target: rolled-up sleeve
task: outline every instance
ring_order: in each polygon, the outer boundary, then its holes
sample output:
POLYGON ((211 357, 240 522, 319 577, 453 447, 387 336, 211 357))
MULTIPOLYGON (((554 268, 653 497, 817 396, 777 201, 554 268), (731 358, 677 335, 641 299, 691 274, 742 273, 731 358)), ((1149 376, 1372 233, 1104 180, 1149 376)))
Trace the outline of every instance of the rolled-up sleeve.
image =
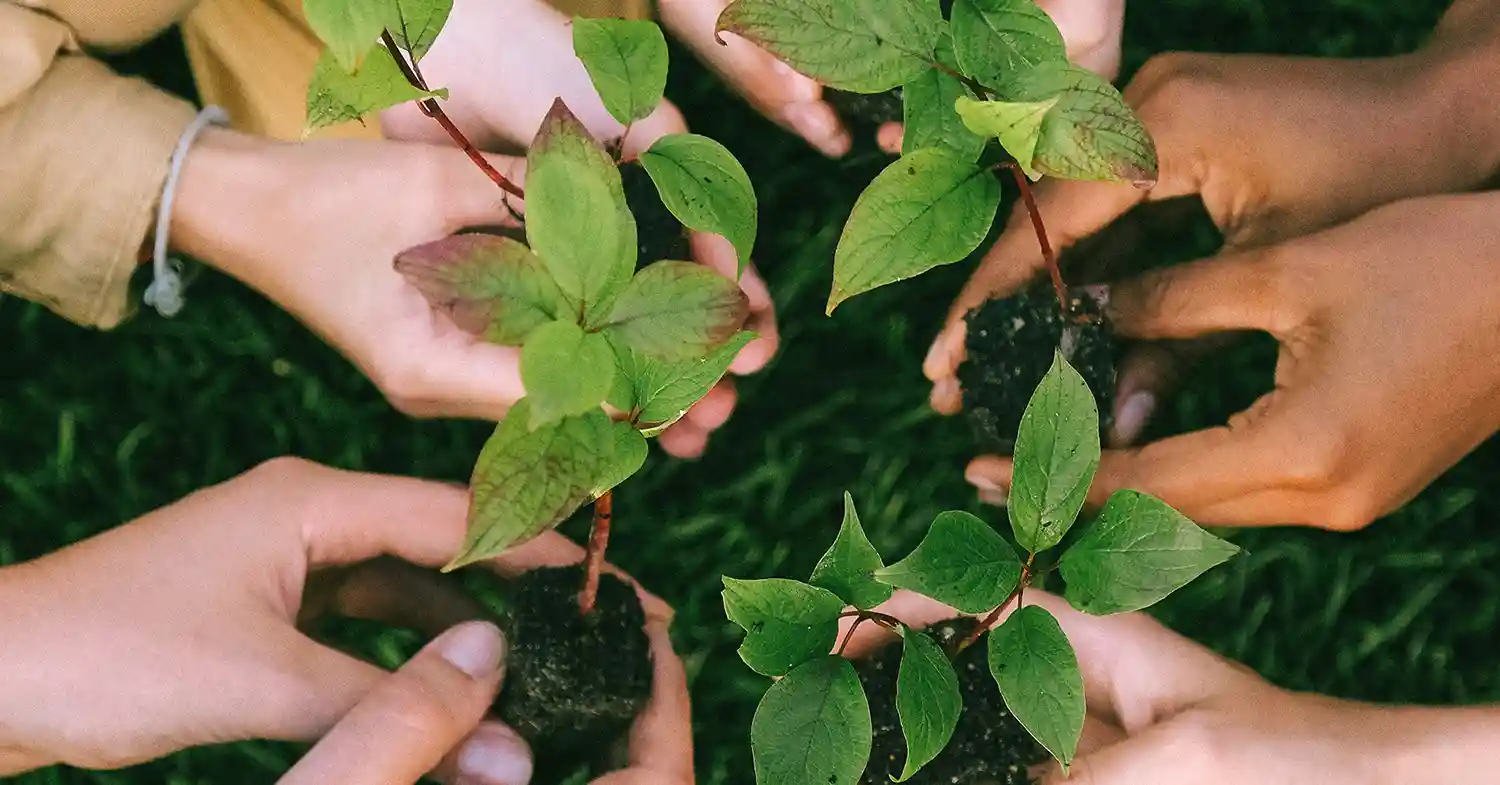
POLYGON ((76 33, 68 23, 47 13, 0 0, 0 290, 42 303, 57 314, 81 325, 109 330, 133 313, 130 282, 152 222, 177 138, 194 117, 195 108, 141 80, 119 76, 98 61, 80 53, 76 33))

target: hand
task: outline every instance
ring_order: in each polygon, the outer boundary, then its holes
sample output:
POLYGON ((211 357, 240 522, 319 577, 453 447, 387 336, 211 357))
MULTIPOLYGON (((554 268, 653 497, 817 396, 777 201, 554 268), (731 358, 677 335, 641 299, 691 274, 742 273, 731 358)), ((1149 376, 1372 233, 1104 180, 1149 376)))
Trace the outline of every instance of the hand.
MULTIPOLYGON (((325 612, 416 628, 446 627, 485 615, 482 607, 426 569, 446 563, 461 547, 467 503, 465 489, 441 483, 341 471, 294 459, 279 459, 93 538, 39 559, 0 570, 0 603, 9 610, 0 622, 0 718, 0 774, 60 763, 89 768, 119 768, 192 746, 254 738, 309 742, 322 736, 387 677, 381 669, 313 641, 295 626, 325 612)), ((512 732, 487 722, 469 741, 485 745, 495 769, 463 772, 481 782, 512 784, 530 774, 529 753, 512 732)), ((559 535, 550 532, 486 564, 506 576, 539 566, 577 563, 583 551, 559 535)), ((658 711, 669 725, 686 716, 686 691, 670 669, 675 660, 663 634, 656 633, 658 711)), ((648 616, 663 627, 670 612, 660 600, 642 593, 648 616)), ((670 766, 678 747, 663 753, 648 745, 637 753, 657 755, 670 766)))
MULTIPOLYGON (((1040 766, 1043 785, 1133 785, 1140 782, 1161 785, 1257 785, 1310 782, 1332 785, 1395 785, 1414 782, 1481 783, 1489 777, 1494 739, 1500 732, 1500 714, 1492 709, 1451 709, 1376 706, 1281 690, 1253 673, 1174 633, 1141 612, 1100 618, 1079 613, 1058 597, 1034 589, 1025 595, 1028 604, 1043 606, 1057 618, 1076 651, 1084 680, 1087 714, 1077 756, 1066 778, 1054 762, 1040 766)), ((918 627, 957 616, 956 611, 917 594, 900 591, 878 610, 918 627)), ((896 639, 877 625, 862 625, 845 654, 858 659, 896 639)))
MULTIPOLYGON (((542 0, 516 0, 500 3, 477 0, 458 0, 444 30, 421 64, 428 83, 448 86, 452 99, 443 102, 444 110, 474 145, 486 150, 521 152, 528 146, 555 99, 559 96, 597 139, 610 140, 625 134, 623 157, 636 157, 664 135, 688 131, 680 111, 665 100, 654 113, 626 129, 608 113, 573 50, 570 20, 542 0), (512 33, 496 46, 497 30, 512 33)), ((696 458, 704 452, 710 434, 727 421, 737 401, 733 381, 727 377, 660 438, 663 448, 677 457, 696 458)), ((760 371, 774 355, 780 342, 774 309, 767 286, 751 264, 740 279, 752 311, 745 327, 759 335, 739 353, 729 373, 742 376, 760 371)), ((451 146, 451 138, 410 102, 382 112, 381 124, 388 137, 451 146)), ((694 232, 690 240, 695 259, 731 278, 739 267, 731 245, 719 236, 694 232)))
POLYGON ((498 692, 504 671, 505 641, 499 629, 486 622, 473 622, 451 629, 429 644, 395 674, 385 678, 280 780, 279 785, 312 785, 334 781, 343 785, 412 785, 437 767, 449 753, 476 729, 498 692))
MULTIPOLYGON (((1500 427, 1500 337, 1494 332, 1494 315, 1500 308, 1500 288, 1489 284, 1500 275, 1500 193, 1413 199, 1382 207, 1345 225, 1277 245, 1232 252, 1113 285, 1107 311, 1123 335, 1146 339, 1181 339, 1246 330, 1267 331, 1281 343, 1273 390, 1223 426, 1177 436, 1132 449, 1105 451, 1089 500, 1098 505, 1113 491, 1127 487, 1154 493, 1205 525, 1300 524, 1348 531, 1391 513, 1500 427)), ((982 487, 1008 489, 1010 461, 983 456, 969 465, 968 478, 982 487)))
MULTIPOLYGON (((1415 55, 1373 60, 1171 54, 1149 60, 1124 91, 1156 142, 1161 173, 1156 188, 1148 193, 1126 185, 1051 180, 1036 188, 1038 203, 1054 247, 1064 248, 1099 231, 1142 202, 1199 195, 1230 249, 1274 243, 1345 221, 1373 207, 1406 197, 1474 189, 1500 168, 1493 146, 1475 140, 1500 138, 1493 119, 1470 109, 1466 95, 1479 93, 1475 74, 1500 71, 1500 58, 1475 46, 1452 47, 1451 35, 1442 35, 1415 55)), ((1043 260, 1025 209, 1021 207, 957 299, 923 366, 933 383, 932 404, 939 412, 954 414, 962 405, 956 370, 964 358, 964 314, 992 297, 1009 295, 1043 268, 1043 260)), ((1132 442, 1145 420, 1125 409, 1136 391, 1160 395, 1185 363, 1212 345, 1186 343, 1141 345, 1121 367, 1116 444, 1132 442)))
MULTIPOLYGON (((1037 5, 1049 15, 1057 26, 1064 40, 1068 61, 1090 70, 1111 81, 1117 77, 1120 69, 1125 0, 1036 0, 1037 5)), ((904 129, 902 123, 886 123, 877 130, 877 142, 884 151, 892 155, 900 155, 904 129)))

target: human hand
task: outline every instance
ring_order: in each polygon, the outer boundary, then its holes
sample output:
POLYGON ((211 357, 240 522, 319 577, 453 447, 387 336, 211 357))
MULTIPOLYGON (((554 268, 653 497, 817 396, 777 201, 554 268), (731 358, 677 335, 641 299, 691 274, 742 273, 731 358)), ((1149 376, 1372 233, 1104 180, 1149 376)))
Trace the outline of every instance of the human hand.
MULTIPOLYGON (((1037 589, 1025 594, 1027 604, 1043 606, 1057 618, 1075 650, 1083 677, 1087 713, 1077 755, 1066 778, 1055 763, 1043 764, 1035 773, 1045 785, 1132 785, 1136 783, 1246 785, 1316 782, 1331 785, 1399 785, 1412 782, 1479 783, 1489 780, 1491 763, 1478 760, 1500 734, 1500 714, 1492 709, 1453 709, 1375 706, 1279 689, 1250 671, 1169 630, 1142 612, 1097 618, 1078 612, 1062 599, 1037 589)), ((900 590, 878 610, 917 628, 960 615, 955 610, 915 593, 900 590)), ((896 641, 895 635, 875 625, 862 625, 845 651, 856 660, 896 641)))
MULTIPOLYGON (((188 157, 173 219, 173 245, 252 286, 286 309, 357 365, 398 409, 409 414, 499 420, 523 394, 518 348, 493 345, 457 327, 394 269, 391 261, 399 252, 470 227, 515 226, 513 211, 525 209, 518 199, 514 204, 458 150, 422 144, 339 140, 287 145, 219 130, 205 133, 188 157)), ((723 382, 661 438, 664 449, 683 458, 702 453, 709 433, 727 419, 735 403, 732 382, 723 382)), ((746 373, 760 368, 776 348, 776 326, 768 292, 760 278, 748 273, 742 283, 753 309, 748 326, 764 336, 739 354, 731 370, 746 373)), ((704 235, 693 240, 701 259, 721 272, 734 269, 734 254, 722 237, 704 235)), ((524 159, 490 155, 490 164, 513 181, 524 182, 524 159)))
MULTIPOLYGON (((1037 202, 1054 247, 1063 249, 1103 229, 1138 204, 1191 195, 1200 196, 1230 250, 1273 243, 1333 225, 1398 198, 1474 189, 1500 168, 1493 146, 1473 141, 1499 138, 1493 118, 1470 108, 1466 96, 1479 90, 1474 74, 1496 72, 1500 57, 1477 62, 1442 45, 1441 37, 1426 50, 1407 56, 1369 60, 1182 54, 1160 55, 1147 63, 1124 92, 1156 142, 1160 171, 1157 186, 1148 192, 1126 185, 1050 180, 1036 188, 1037 202)), ((932 406, 949 415, 961 407, 961 392, 955 373, 964 358, 964 314, 991 298, 1008 295, 1043 269, 1043 259, 1025 209, 1016 209, 1006 229, 957 298, 923 365, 924 372, 933 383, 932 406)), ((1149 343, 1137 348, 1122 366, 1117 400, 1118 444, 1131 442, 1144 422, 1125 411, 1134 392, 1160 393, 1186 362, 1210 347, 1200 342, 1149 343)))
MULTIPOLYGON (((1500 427, 1500 340, 1494 328, 1500 290, 1488 283, 1500 275, 1500 193, 1428 197, 1387 205, 1344 225, 1276 245, 1237 251, 1153 273, 1111 286, 1107 312, 1122 335, 1143 339, 1187 339, 1247 330, 1268 332, 1281 343, 1273 390, 1223 426, 1172 437, 1132 449, 1106 449, 1090 493, 1091 504, 1101 504, 1111 492, 1128 487, 1155 494, 1204 525, 1306 525, 1346 531, 1356 529, 1399 507, 1500 427)), ((989 455, 971 462, 966 477, 983 489, 1009 489, 1011 461, 989 455)))
MULTIPOLYGON (((1094 72, 1112 82, 1120 72, 1125 0, 1036 0, 1037 5, 1050 16, 1062 35, 1069 61, 1094 72)), ((892 155, 900 155, 904 128, 901 122, 884 123, 877 131, 877 142, 884 151, 892 155)))
MULTIPOLYGON (((192 746, 254 738, 307 742, 321 737, 388 676, 382 669, 317 643, 296 628, 322 613, 384 621, 402 627, 439 629, 487 615, 477 602, 421 567, 438 567, 458 552, 464 537, 467 492, 449 484, 341 471, 294 459, 278 459, 124 525, 47 556, 0 570, 0 603, 9 610, 0 621, 0 718, 0 775, 61 762, 87 768, 118 768, 192 746)), ((482 752, 454 764, 473 781, 511 785, 530 775, 530 754, 516 735, 497 723, 484 723, 467 743, 482 752), (491 767, 469 770, 466 761, 491 767)), ((581 561, 583 550, 556 533, 547 533, 484 564, 504 575, 581 561)), ((658 675, 656 723, 671 725, 686 714, 686 692, 663 632, 653 632, 658 675)), ((669 610, 661 600, 641 592, 648 616, 664 629, 669 610)), ((676 761, 655 742, 638 752, 676 761)))

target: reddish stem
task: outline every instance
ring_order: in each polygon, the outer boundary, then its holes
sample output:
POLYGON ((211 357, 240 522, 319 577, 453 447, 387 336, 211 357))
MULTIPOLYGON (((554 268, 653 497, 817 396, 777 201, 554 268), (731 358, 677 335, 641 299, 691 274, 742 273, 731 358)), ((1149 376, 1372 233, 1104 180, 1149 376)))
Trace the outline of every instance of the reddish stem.
POLYGON ((1012 172, 1032 222, 1062 310, 1066 315, 1068 300, 1067 291, 1057 260, 1050 243, 1028 179, 1018 163, 1008 161, 999 165, 1012 172))
POLYGON ((585 581, 578 600, 581 615, 587 616, 594 611, 599 583, 609 538, 612 515, 612 491, 607 491, 594 502, 594 515, 585 558, 585 581))
MULTIPOLYGON (((425 98, 417 104, 424 114, 434 119, 487 177, 503 190, 519 198, 524 198, 524 191, 494 168, 445 113, 434 98, 425 98)), ((388 31, 382 31, 382 42, 389 51, 408 82, 418 90, 429 91, 425 81, 406 58, 388 31)))
POLYGON ((1031 553, 1024 565, 1020 578, 1016 587, 1007 598, 988 615, 954 648, 954 657, 978 640, 986 632, 996 624, 1004 611, 1010 604, 1012 600, 1017 601, 1018 608, 1026 587, 1031 579, 1035 554, 1031 553))
POLYGON ((836 652, 838 656, 843 656, 848 645, 852 638, 854 633, 862 622, 870 618, 869 616, 858 615, 841 642, 836 652))

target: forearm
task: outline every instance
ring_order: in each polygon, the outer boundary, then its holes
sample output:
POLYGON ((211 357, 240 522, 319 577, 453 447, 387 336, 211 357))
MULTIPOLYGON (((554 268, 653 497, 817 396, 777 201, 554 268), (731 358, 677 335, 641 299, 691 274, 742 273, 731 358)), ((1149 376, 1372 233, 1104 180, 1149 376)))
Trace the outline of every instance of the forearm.
POLYGON ((1381 717, 1370 725, 1388 735, 1390 742, 1381 772, 1381 785, 1407 785, 1424 782, 1440 782, 1444 785, 1487 785, 1494 782, 1500 769, 1500 707, 1427 708, 1422 706, 1379 709, 1381 717))
POLYGON ((1494 111, 1494 85, 1500 81, 1500 0, 1456 0, 1442 18, 1428 42, 1412 56, 1423 64, 1426 75, 1417 86, 1432 109, 1431 117, 1443 126, 1433 152, 1447 160, 1435 162, 1466 173, 1463 189, 1473 189, 1490 186, 1500 174, 1500 115, 1494 111))

